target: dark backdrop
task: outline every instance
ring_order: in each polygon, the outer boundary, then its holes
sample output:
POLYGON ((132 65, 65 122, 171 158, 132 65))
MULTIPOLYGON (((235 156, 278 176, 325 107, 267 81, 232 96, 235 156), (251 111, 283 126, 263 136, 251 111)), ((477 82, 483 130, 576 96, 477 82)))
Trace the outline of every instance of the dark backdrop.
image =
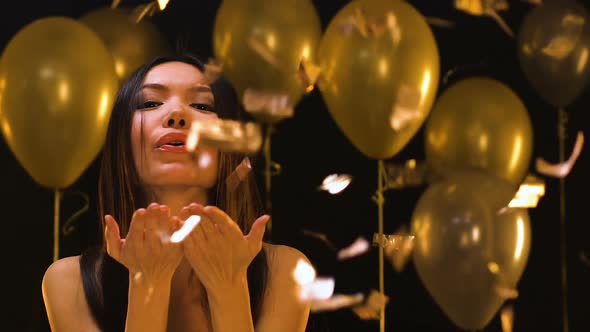
MULTIPOLYGON (((303 234, 304 230, 325 233, 337 247, 345 247, 361 234, 370 240, 377 227, 377 208, 370 198, 376 188, 377 162, 368 159, 354 148, 332 120, 317 89, 299 103, 294 117, 280 124, 272 140, 272 156, 284 169, 273 181, 274 242, 291 245, 306 253, 321 275, 330 275, 336 277, 336 292, 350 293, 378 288, 377 250, 345 262, 336 261, 335 254, 321 242, 303 234), (349 188, 341 195, 331 196, 317 189, 323 178, 332 172, 349 173, 355 178, 349 188)), ((17 162, 4 140, 0 138, 0 204, 3 240, 2 295, 5 318, 3 322, 5 331, 49 331, 40 289, 43 273, 52 260, 53 191, 38 186, 17 162)), ((425 16, 443 18, 455 22, 455 28, 433 27, 441 58, 441 80, 448 70, 459 68, 446 84, 439 85, 439 92, 458 79, 474 75, 487 75, 506 83, 522 98, 530 113, 534 130, 534 156, 553 161, 558 159, 557 112, 536 95, 521 72, 515 53, 515 40, 506 35, 492 19, 467 15, 455 9, 449 0, 415 0, 410 2, 425 16)), ((547 192, 536 209, 530 210, 532 226, 532 245, 528 263, 518 287, 520 294, 515 302, 515 331, 562 331, 560 266, 559 188, 557 179, 546 178, 547 192)), ((583 251, 590 252, 590 231, 586 213, 589 159, 585 148, 577 164, 567 179, 567 255, 570 331, 590 331, 590 267, 580 258, 583 251)), ((411 262, 403 272, 397 273, 386 263, 385 278, 386 293, 391 297, 386 316, 387 331, 459 331, 435 304, 421 283, 411 262)), ((212 55, 211 31, 219 1, 205 0, 171 0, 168 10, 153 17, 154 21, 172 43, 182 43, 204 58, 212 55)), ((74 231, 61 237, 61 256, 76 255, 97 237, 96 195, 97 165, 95 161, 67 192, 61 206, 61 221, 65 220, 84 204, 77 192, 86 193, 90 200, 89 210, 76 219, 74 231)), ((55 14, 77 18, 89 10, 111 4, 106 0, 72 0, 32 1, 14 2, 20 9, 3 7, 0 11, 0 44, 3 49, 16 31, 38 18, 55 14)), ((409 223, 414 205, 424 187, 386 192, 385 232, 390 233, 409 223)), ((314 314, 310 317, 309 330, 328 331, 378 331, 378 321, 361 321, 349 309, 335 312, 314 314)), ((576 131, 589 129, 587 116, 590 93, 589 88, 567 109, 569 114, 567 149, 571 150, 576 131)), ((424 159, 422 130, 406 147, 388 162, 402 162, 408 158, 424 159)), ((532 4, 513 0, 510 11, 501 13, 515 33, 532 4)), ((317 1, 315 3, 324 27, 348 1, 317 1)), ((496 316, 485 331, 501 331, 499 317, 496 316)), ((122 4, 135 5, 144 2, 122 0, 122 4)), ((532 158, 530 171, 535 172, 532 158)))

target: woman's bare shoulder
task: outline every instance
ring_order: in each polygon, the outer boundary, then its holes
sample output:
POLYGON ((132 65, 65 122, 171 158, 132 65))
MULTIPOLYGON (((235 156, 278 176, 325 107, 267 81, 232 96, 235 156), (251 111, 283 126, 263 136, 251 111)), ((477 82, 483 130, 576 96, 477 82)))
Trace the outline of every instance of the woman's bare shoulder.
POLYGON ((309 264, 309 260, 304 253, 297 249, 286 245, 278 245, 264 244, 264 248, 268 258, 269 272, 269 281, 263 302, 262 312, 256 330, 264 332, 271 331, 276 331, 303 332, 306 328, 310 307, 308 303, 300 301, 298 297, 298 288, 293 273, 298 263, 302 260, 309 264))
POLYGON ((301 260, 309 264, 311 264, 306 255, 298 249, 290 246, 264 243, 263 248, 267 254, 269 265, 271 272, 280 274, 281 275, 285 273, 291 273, 299 261, 301 260))
POLYGON ((46 310, 53 331, 61 330, 66 331, 82 330, 87 331, 98 331, 89 312, 83 288, 80 269, 80 256, 73 256, 60 259, 52 263, 45 271, 42 282, 42 292, 46 310))
POLYGON ((46 270, 43 279, 43 286, 45 291, 45 287, 57 288, 64 291, 71 288, 74 285, 80 284, 81 279, 80 276, 80 256, 73 256, 62 258, 52 263, 46 270))

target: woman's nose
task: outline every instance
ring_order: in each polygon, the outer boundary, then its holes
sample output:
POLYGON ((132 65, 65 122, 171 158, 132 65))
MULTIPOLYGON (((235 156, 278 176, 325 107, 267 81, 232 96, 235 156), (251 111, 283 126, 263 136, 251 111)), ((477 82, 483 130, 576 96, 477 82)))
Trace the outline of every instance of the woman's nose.
POLYGON ((174 111, 176 112, 171 112, 166 118, 164 121, 164 127, 171 128, 178 128, 176 129, 188 128, 188 120, 185 115, 181 112, 178 112, 174 111))

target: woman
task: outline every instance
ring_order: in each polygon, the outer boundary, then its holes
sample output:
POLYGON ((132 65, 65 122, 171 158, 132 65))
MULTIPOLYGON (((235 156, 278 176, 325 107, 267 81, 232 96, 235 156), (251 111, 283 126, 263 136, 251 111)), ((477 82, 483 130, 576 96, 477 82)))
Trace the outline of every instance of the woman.
POLYGON ((199 146, 196 151, 197 158, 192 158, 184 147, 189 127, 193 120, 212 117, 240 119, 240 108, 234 92, 226 81, 219 79, 208 85, 201 62, 187 54, 158 58, 138 69, 121 88, 115 102, 102 155, 99 189, 99 208, 103 221, 105 241, 101 248, 88 250, 80 256, 63 258, 53 263, 44 274, 42 287, 45 306, 53 332, 90 331, 153 331, 276 332, 305 331, 310 306, 298 302, 292 273, 298 260, 306 258, 299 250, 285 246, 262 244, 265 225, 270 216, 259 216, 260 201, 252 173, 231 191, 225 187, 225 180, 242 160, 244 156, 216 151, 213 147, 199 146), (201 223, 180 243, 171 243, 170 236, 191 215, 201 215, 201 223))

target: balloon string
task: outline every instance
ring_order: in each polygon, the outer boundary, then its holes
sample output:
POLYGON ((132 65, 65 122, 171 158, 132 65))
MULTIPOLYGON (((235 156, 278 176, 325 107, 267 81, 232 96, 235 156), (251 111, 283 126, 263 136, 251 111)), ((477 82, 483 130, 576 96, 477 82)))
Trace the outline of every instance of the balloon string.
MULTIPOLYGON (((375 200, 377 204, 378 208, 378 233, 379 239, 383 239, 384 234, 383 227, 383 212, 384 198, 383 194, 384 188, 384 181, 385 173, 384 164, 382 160, 378 160, 378 188, 376 192, 375 200)), ((384 288, 384 246, 380 244, 379 247, 379 290, 381 299, 385 299, 384 288)), ((385 301, 381 300, 380 303, 380 332, 385 332, 385 301)))
POLYGON ((59 218, 60 198, 61 194, 59 190, 60 189, 55 189, 54 206, 54 241, 53 260, 54 262, 58 260, 59 258, 59 240, 60 230, 59 223, 60 225, 59 218))
MULTIPOLYGON (((561 252, 561 259, 562 303, 563 327, 563 332, 568 332, 569 330, 568 310, 567 293, 567 269, 566 236, 566 227, 565 223, 566 213, 565 188, 565 177, 561 177, 559 180, 560 188, 560 218, 561 252)), ((558 128, 559 150, 559 162, 561 163, 565 161, 565 143, 567 132, 567 126, 568 116, 566 111, 561 107, 558 112, 558 128)))
MULTIPOLYGON (((272 206, 271 201, 271 190, 272 170, 271 147, 271 137, 273 129, 273 124, 268 124, 265 136, 263 148, 263 152, 265 159, 265 169, 264 173, 265 177, 266 203, 266 213, 271 215, 271 210, 272 206)), ((266 223, 266 232, 270 239, 272 228, 272 218, 266 223)))

